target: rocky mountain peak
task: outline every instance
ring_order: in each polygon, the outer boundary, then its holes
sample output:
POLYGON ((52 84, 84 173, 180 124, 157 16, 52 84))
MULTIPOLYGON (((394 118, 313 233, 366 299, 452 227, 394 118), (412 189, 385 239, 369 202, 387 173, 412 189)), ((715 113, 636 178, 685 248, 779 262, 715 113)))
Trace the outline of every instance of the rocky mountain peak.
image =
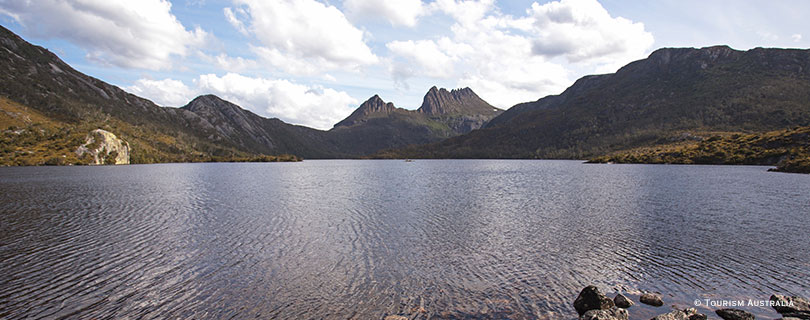
POLYGON ((380 96, 376 94, 361 104, 350 116, 336 124, 335 127, 350 126, 367 121, 368 118, 372 117, 385 116, 394 112, 397 108, 390 102, 387 103, 379 97, 380 96))
POLYGON ((186 105, 181 108, 196 113, 213 113, 211 112, 221 113, 226 112, 241 111, 241 108, 232 103, 212 94, 205 95, 202 95, 195 98, 186 105))
POLYGON ((377 112, 382 112, 389 113, 395 109, 394 104, 390 102, 387 103, 380 98, 379 95, 376 94, 370 98, 362 104, 360 105, 359 109, 362 110, 366 114, 377 112))
POLYGON ((440 89, 433 85, 429 90, 424 97, 423 102, 417 112, 434 116, 437 115, 453 115, 482 114, 487 115, 499 111, 475 94, 469 87, 456 89, 449 91, 443 88, 440 89))

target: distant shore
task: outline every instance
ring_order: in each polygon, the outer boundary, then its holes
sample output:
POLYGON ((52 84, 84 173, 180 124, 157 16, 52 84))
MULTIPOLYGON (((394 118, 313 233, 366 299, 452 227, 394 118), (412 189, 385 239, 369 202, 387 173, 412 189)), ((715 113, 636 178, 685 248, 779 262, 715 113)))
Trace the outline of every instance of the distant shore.
POLYGON ((615 152, 610 154, 589 159, 588 163, 634 163, 657 164, 697 164, 740 165, 767 165, 777 167, 769 171, 797 173, 810 173, 810 127, 799 127, 791 129, 752 134, 734 133, 717 133, 707 137, 703 137, 691 135, 676 142, 615 152))

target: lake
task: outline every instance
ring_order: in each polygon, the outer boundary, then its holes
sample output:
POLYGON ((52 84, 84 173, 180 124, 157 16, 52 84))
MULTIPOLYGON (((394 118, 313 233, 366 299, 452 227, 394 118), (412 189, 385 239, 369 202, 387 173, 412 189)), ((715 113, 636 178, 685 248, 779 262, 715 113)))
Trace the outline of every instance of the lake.
MULTIPOLYGON (((662 308, 630 307, 631 318, 669 312, 667 305, 692 306, 694 299, 768 299, 773 292, 810 297, 810 175, 771 173, 759 166, 589 165, 576 161, 462 160, 353 160, 307 161, 296 163, 245 163, 171 164, 92 167, 16 167, 0 169, 0 318, 181 318, 380 319, 387 315, 404 315, 411 318, 499 318, 520 319, 577 317, 571 304, 584 285, 595 284, 610 296, 625 291, 635 298, 640 291, 660 292, 666 304, 662 308)), ((779 317, 768 307, 744 307, 762 317, 779 317)))

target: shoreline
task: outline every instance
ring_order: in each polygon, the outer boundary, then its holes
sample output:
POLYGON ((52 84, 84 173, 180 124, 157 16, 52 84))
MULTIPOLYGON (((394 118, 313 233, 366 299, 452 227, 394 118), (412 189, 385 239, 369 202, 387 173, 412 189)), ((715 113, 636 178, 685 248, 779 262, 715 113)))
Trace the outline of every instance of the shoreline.
POLYGON ((810 319, 810 300, 802 297, 773 294, 767 299, 744 298, 724 299, 697 297, 690 306, 683 302, 667 303, 660 293, 646 292, 640 292, 636 294, 617 292, 612 299, 602 292, 595 286, 591 285, 582 289, 572 304, 577 312, 579 320, 614 320, 647 319, 652 315, 651 320, 706 320, 712 314, 726 320, 743 320, 756 319, 754 307, 772 311, 771 315, 759 315, 767 318, 798 319, 810 319), (640 313, 635 311, 642 309, 640 313))

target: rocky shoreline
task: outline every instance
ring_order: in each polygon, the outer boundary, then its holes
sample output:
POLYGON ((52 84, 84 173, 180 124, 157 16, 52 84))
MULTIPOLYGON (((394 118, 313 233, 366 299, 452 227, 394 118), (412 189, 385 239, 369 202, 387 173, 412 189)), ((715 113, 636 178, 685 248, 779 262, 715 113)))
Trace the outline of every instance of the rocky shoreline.
MULTIPOLYGON (((627 309, 636 304, 623 294, 619 293, 611 300, 595 286, 586 286, 579 294, 573 303, 574 307, 578 314, 580 320, 629 320, 629 315, 627 309)), ((774 310, 782 316, 781 320, 810 320, 810 301, 804 298, 774 294, 765 304, 774 308, 774 310)), ((708 315, 700 313, 694 308, 678 309, 673 307, 669 312, 659 314, 650 320, 703 320, 708 319, 708 315)), ((725 320, 751 320, 756 319, 754 315, 744 310, 729 308, 714 310, 717 316, 725 320)), ((664 301, 659 294, 651 293, 644 293, 639 298, 638 302, 655 307, 660 307, 664 305, 664 301)))

